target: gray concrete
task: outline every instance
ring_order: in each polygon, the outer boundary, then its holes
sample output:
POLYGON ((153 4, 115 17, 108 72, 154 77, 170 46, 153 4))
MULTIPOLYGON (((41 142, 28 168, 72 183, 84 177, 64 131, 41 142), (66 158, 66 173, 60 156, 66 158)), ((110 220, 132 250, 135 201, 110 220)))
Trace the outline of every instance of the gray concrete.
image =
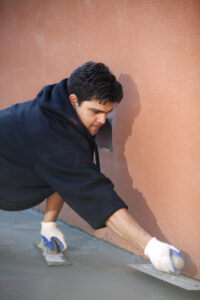
POLYGON ((200 299, 200 292, 189 292, 173 286, 136 271, 126 266, 127 263, 133 263, 141 260, 140 258, 114 246, 90 236, 75 228, 59 222, 59 226, 67 237, 68 243, 68 247, 67 254, 74 265, 68 267, 64 266, 49 267, 41 257, 37 249, 33 246, 33 242, 40 240, 40 222, 42 219, 42 214, 32 210, 21 212, 6 212, 0 211, 0 297, 1 300, 64 300, 100 300, 104 299, 115 300, 139 300, 147 299, 150 300, 189 300, 200 299))

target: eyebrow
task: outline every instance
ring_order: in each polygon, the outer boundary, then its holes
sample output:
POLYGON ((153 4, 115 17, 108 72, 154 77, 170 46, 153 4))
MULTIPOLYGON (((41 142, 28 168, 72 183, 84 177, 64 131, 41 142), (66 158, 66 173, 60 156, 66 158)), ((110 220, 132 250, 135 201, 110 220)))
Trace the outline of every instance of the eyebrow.
POLYGON ((88 109, 94 112, 101 113, 109 113, 113 111, 113 109, 109 110, 108 112, 101 110, 93 108, 90 108, 88 109))

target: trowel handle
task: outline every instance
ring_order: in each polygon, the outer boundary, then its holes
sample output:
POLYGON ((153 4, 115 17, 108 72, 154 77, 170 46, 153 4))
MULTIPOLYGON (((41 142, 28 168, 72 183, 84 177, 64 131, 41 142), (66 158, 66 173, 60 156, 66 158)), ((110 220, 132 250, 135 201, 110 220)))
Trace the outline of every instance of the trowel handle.
POLYGON ((181 252, 176 250, 172 248, 170 248, 170 255, 176 255, 183 259, 183 256, 181 252))
POLYGON ((170 248, 170 255, 173 268, 175 273, 179 273, 179 270, 183 268, 184 266, 184 260, 181 252, 173 248, 170 248))

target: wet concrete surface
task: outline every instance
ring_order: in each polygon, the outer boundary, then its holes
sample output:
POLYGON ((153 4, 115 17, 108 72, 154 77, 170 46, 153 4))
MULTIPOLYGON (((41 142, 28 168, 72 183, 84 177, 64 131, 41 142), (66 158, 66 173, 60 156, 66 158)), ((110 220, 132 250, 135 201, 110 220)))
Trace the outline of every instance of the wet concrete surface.
POLYGON ((35 210, 28 210, 21 212, 8 212, 0 211, 0 300, 7 300, 90 300, 100 300, 104 299, 115 300, 134 300, 138 299, 142 300, 146 299, 151 300, 189 300, 200 299, 200 291, 186 291, 141 273, 126 266, 129 263, 141 262, 140 258, 128 252, 103 241, 97 239, 77 229, 60 222, 59 227, 67 237, 68 247, 66 253, 73 265, 69 266, 48 266, 41 256, 39 252, 32 243, 40 240, 40 222, 43 216, 35 210))

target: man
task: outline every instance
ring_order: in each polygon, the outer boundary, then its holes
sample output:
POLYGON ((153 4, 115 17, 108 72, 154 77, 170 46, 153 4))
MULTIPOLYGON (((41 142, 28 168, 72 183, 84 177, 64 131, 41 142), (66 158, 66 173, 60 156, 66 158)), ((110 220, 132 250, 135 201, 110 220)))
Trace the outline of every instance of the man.
POLYGON ((71 207, 95 229, 108 227, 131 243, 143 250, 157 269, 167 272, 177 271, 171 260, 170 253, 171 245, 159 241, 151 236, 141 228, 128 211, 127 206, 114 191, 112 182, 100 172, 98 153, 95 137, 99 129, 106 121, 107 116, 112 110, 115 103, 119 103, 123 96, 122 86, 106 66, 101 63, 88 62, 73 71, 69 79, 64 79, 60 83, 44 87, 34 100, 14 105, 0 112, 0 209, 7 210, 22 210, 35 206, 47 198, 47 207, 41 227, 41 234, 49 248, 53 248, 53 240, 55 239, 63 251, 67 247, 64 236, 56 226, 56 220, 64 201, 68 203, 71 207), (95 163, 92 161, 95 153, 95 163))

